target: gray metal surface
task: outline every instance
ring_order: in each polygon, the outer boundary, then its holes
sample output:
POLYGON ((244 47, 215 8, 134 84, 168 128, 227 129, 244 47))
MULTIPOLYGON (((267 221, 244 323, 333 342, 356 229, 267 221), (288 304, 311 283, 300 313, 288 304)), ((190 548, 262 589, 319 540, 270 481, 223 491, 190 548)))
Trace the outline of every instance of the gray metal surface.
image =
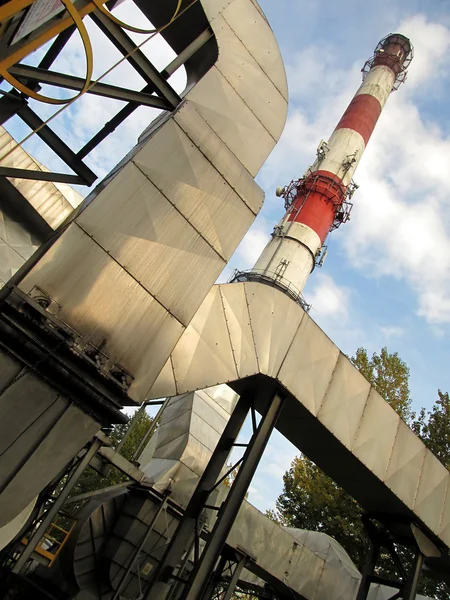
POLYGON ((98 422, 64 398, 60 396, 46 383, 39 379, 32 373, 26 373, 12 382, 0 397, 1 448, 0 469, 0 526, 5 525, 28 505, 37 495, 65 466, 92 437, 100 427, 98 422))
POLYGON ((214 0, 200 0, 219 45, 219 61, 185 94, 183 103, 175 112, 157 120, 133 150, 89 197, 72 223, 19 285, 27 294, 36 284, 62 305, 60 317, 95 344, 100 344, 107 355, 125 367, 135 377, 129 393, 133 399, 143 400, 174 346, 262 206, 263 192, 253 180, 283 130, 287 109, 287 93, 285 73, 276 41, 264 17, 250 0, 234 0, 219 6, 214 0))
MULTIPOLYGON (((79 205, 82 200, 82 196, 68 185, 14 178, 9 180, 52 229, 56 229, 71 213, 75 207, 79 205)), ((48 171, 48 169, 19 146, 2 161, 2 167, 10 167, 38 171, 48 171)), ((18 143, 4 128, 0 126, 0 151, 2 156, 18 143)), ((29 258, 28 254, 25 259, 29 258)))
POLYGON ((151 456, 144 448, 140 462, 141 468, 150 483, 160 491, 171 489, 173 499, 184 507, 210 459, 237 401, 237 395, 228 388, 221 394, 223 387, 216 389, 212 388, 171 398, 162 415, 160 425, 149 443, 152 448, 151 456))
POLYGON ((450 475, 424 445, 303 310, 277 289, 255 283, 234 283, 213 288, 177 345, 149 397, 165 394, 174 384, 178 394, 214 384, 235 381, 253 375, 256 371, 276 380, 290 395, 277 426, 278 430, 346 489, 369 511, 388 513, 419 520, 424 530, 446 545, 450 545, 450 503, 447 492, 450 480, 450 475), (254 351, 246 354, 251 358, 243 363, 239 348, 241 339, 245 345, 253 343, 254 351), (226 314, 236 314, 236 328, 227 328, 226 314), (168 376, 170 368, 174 370, 172 380, 168 376), (238 322, 244 324, 240 333, 238 322))

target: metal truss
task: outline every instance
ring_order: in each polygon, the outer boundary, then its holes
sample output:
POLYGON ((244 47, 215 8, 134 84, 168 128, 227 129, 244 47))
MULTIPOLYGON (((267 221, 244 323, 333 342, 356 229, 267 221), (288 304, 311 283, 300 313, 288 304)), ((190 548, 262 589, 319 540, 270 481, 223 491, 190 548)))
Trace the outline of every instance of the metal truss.
MULTIPOLYGON (((376 517, 364 515, 363 522, 370 539, 370 546, 362 573, 362 577, 356 600, 367 600, 371 583, 377 583, 392 588, 392 595, 388 600, 396 600, 400 598, 407 600, 414 600, 417 594, 418 586, 425 558, 423 551, 412 535, 401 537, 390 531, 389 524, 394 522, 397 529, 399 524, 398 520, 392 521, 392 516, 377 515, 376 517), (379 576, 376 571, 377 564, 382 549, 387 552, 393 563, 399 576, 397 580, 379 576), (412 565, 406 566, 397 550, 398 546, 408 547, 414 554, 412 565)), ((411 531, 409 523, 402 529, 411 531)))
MULTIPOLYGON (((205 600, 213 591, 212 579, 215 566, 225 546, 226 539, 238 512, 282 408, 284 399, 275 392, 270 399, 257 426, 253 404, 253 392, 248 390, 243 392, 224 430, 217 446, 190 500, 183 517, 168 547, 147 591, 146 600, 167 598, 170 587, 175 583, 177 589, 182 585, 181 600, 205 600), (223 479, 222 473, 232 448, 237 445, 236 440, 243 424, 250 411, 252 415, 253 433, 239 462, 239 469, 228 494, 221 506, 214 506, 208 503, 210 496, 223 479), (217 510, 217 518, 210 534, 206 536, 206 542, 202 550, 200 544, 207 510, 217 510), (183 558, 188 558, 193 551, 193 569, 188 579, 181 578, 183 570, 183 558)), ((230 582, 230 590, 236 585, 241 571, 248 557, 244 555, 238 560, 239 568, 233 572, 230 582)))
MULTIPOLYGON (((12 117, 17 116, 71 169, 72 173, 57 173, 0 166, 0 176, 5 177, 67 183, 67 184, 91 186, 98 177, 84 162, 85 157, 105 139, 141 105, 165 111, 172 111, 181 103, 181 98, 167 81, 172 74, 195 54, 213 35, 209 27, 182 50, 175 59, 160 72, 136 45, 123 29, 97 9, 89 15, 91 19, 145 81, 146 85, 139 91, 100 82, 94 83, 88 88, 87 93, 124 102, 124 107, 120 110, 77 152, 73 151, 63 139, 30 108, 27 95, 14 89, 4 93, 0 100, 0 124, 4 123, 12 117)), ((51 66, 62 51, 76 29, 73 25, 57 36, 37 67, 18 63, 8 68, 9 73, 33 91, 39 90, 41 84, 77 91, 81 91, 85 82, 80 78, 50 70, 51 66)), ((0 51, 0 64, 2 59, 0 51)))

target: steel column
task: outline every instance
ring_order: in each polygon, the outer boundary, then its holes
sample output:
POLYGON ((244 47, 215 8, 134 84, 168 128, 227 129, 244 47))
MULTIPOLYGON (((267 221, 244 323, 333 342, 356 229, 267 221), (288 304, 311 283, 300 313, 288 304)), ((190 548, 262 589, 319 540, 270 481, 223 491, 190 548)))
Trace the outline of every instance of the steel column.
POLYGON ((236 565, 227 590, 223 600, 231 600, 234 592, 236 588, 240 575, 246 563, 247 558, 244 554, 236 565))
POLYGON ((413 566, 411 570, 410 576, 406 584, 405 589, 403 596, 404 600, 415 600, 417 594, 417 590, 423 566, 424 560, 424 556, 418 549, 414 559, 413 566))
POLYGON ((91 460, 102 444, 102 440, 95 439, 80 462, 77 468, 67 482, 60 494, 46 514, 46 515, 31 537, 11 572, 19 574, 29 558, 44 535, 47 529, 58 512, 63 505, 69 494, 77 482, 84 471, 88 466, 91 460))
POLYGON ((209 496, 219 478, 228 458, 229 454, 250 409, 251 397, 244 394, 239 400, 223 432, 215 450, 188 504, 186 510, 155 574, 146 596, 148 600, 159 600, 165 598, 168 590, 168 583, 174 571, 185 553, 192 545, 198 519, 202 515, 209 496))
POLYGON ((198 564, 195 568, 182 598, 184 600, 198 600, 202 597, 214 567, 219 557, 252 479, 282 408, 284 399, 277 392, 262 418, 256 431, 250 441, 244 456, 241 467, 231 487, 227 497, 219 511, 215 524, 198 564))
POLYGON ((369 592, 371 581, 371 576, 373 575, 377 560, 379 555, 380 547, 378 543, 372 542, 370 546, 369 552, 367 556, 365 564, 363 569, 361 582, 358 591, 358 593, 355 600, 366 600, 369 592))

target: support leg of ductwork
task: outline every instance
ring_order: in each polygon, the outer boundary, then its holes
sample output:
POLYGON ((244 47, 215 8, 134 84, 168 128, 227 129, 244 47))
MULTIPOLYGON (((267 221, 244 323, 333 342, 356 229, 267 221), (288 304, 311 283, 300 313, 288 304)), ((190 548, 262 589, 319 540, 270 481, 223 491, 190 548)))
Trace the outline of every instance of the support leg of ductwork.
POLYGON ((421 552, 417 550, 412 569, 410 575, 406 584, 404 594, 403 596, 404 600, 415 600, 417 593, 418 586, 422 570, 424 559, 424 557, 421 552))
POLYGON ((198 520, 202 514, 211 491, 215 486, 227 461, 230 451, 238 436, 247 415, 250 409, 252 397, 244 393, 239 400, 225 428, 214 452, 189 502, 183 517, 173 537, 155 574, 146 596, 146 600, 163 600, 167 595, 169 588, 169 581, 185 553, 192 545, 198 520))
POLYGON ((32 553, 42 538, 58 512, 63 505, 69 494, 92 459, 102 444, 101 440, 95 438, 90 447, 82 459, 74 472, 67 482, 57 499, 47 513, 45 517, 32 535, 23 551, 13 569, 13 573, 19 574, 26 564, 32 553))
POLYGON ((182 600, 198 600, 203 598, 210 578, 227 538, 252 479, 283 406, 283 399, 280 395, 276 394, 263 415, 258 427, 247 447, 239 470, 227 496, 219 512, 218 517, 199 561, 195 568, 182 596, 182 600))
POLYGON ((247 557, 244 554, 239 560, 235 567, 226 593, 222 600, 231 600, 232 598, 242 571, 245 565, 247 557))
POLYGON ((379 545, 375 542, 372 542, 366 560, 362 573, 362 577, 357 596, 356 595, 356 600, 366 600, 367 598, 371 582, 371 576, 373 575, 380 549, 379 545))

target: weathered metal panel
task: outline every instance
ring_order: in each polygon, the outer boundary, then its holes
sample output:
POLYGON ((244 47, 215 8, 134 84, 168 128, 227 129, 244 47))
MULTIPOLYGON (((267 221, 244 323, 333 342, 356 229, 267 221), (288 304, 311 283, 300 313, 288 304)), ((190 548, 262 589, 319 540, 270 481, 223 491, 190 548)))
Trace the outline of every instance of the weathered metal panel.
MULTIPOLYGON (((424 445, 345 357, 339 351, 303 310, 277 289, 258 283, 236 283, 231 285, 215 286, 175 348, 172 358, 180 389, 186 391, 233 380, 232 356, 225 319, 225 310, 218 300, 220 290, 227 302, 227 314, 237 313, 247 329, 241 294, 237 289, 242 286, 246 292, 255 351, 258 359, 259 371, 277 379, 289 393, 287 404, 277 425, 298 448, 308 452, 312 459, 316 456, 322 467, 336 471, 337 462, 347 460, 354 470, 342 481, 350 483, 351 491, 362 502, 369 502, 371 511, 379 502, 381 510, 395 510, 408 517, 416 507, 417 518, 443 539, 450 541, 450 504, 447 479, 436 458, 429 455, 424 445), (321 426, 315 425, 313 438, 310 433, 313 422, 305 417, 304 408, 319 419, 321 426), (379 479, 372 496, 366 487, 373 475, 379 479), (213 350, 216 346, 219 350, 220 361, 213 350), (285 420, 296 418, 296 426, 285 420), (324 448, 334 449, 329 456, 324 448), (229 295, 227 288, 235 288, 229 295), (354 457, 360 461, 357 466, 354 457), (358 485, 362 486, 358 495, 358 485)), ((239 339, 237 318, 231 338, 239 339)), ((165 389, 159 384, 158 393, 165 389)), ((243 369, 239 377, 246 376, 243 369)))
POLYGON ((103 344, 103 351, 113 360, 123 365, 135 377, 129 396, 138 399, 143 398, 150 385, 163 366, 167 355, 183 331, 183 325, 172 316, 130 275, 76 224, 72 224, 61 238, 52 246, 39 263, 21 283, 20 288, 27 293, 37 284, 63 306, 58 316, 67 322, 90 342, 98 346, 103 344))
POLYGON ((146 399, 150 397, 154 398, 169 397, 177 395, 178 391, 175 381, 171 357, 166 362, 152 386, 145 396, 146 399))
MULTIPOLYGON (((6 389, 0 397, 0 489, 3 489, 28 457, 30 450, 42 441, 67 408, 68 402, 66 398, 62 397, 46 383, 38 378, 31 372, 27 372, 6 389)), ((29 501, 35 496, 31 496, 29 501)))
POLYGON ((339 356, 339 350, 310 317, 305 315, 295 336, 278 374, 278 379, 315 417, 321 405, 326 391, 328 387, 339 356))
POLYGON ((351 449, 370 390, 370 383, 361 375, 344 355, 340 354, 331 382, 317 416, 320 422, 324 424, 347 448, 351 449))
POLYGON ((422 441, 418 438, 404 422, 400 421, 396 436, 385 479, 385 484, 409 507, 413 507, 425 458, 426 448, 422 441))
MULTIPOLYGON (((202 418, 207 424, 210 427, 217 433, 221 434, 229 418, 229 414, 224 410, 215 402, 205 394, 200 391, 194 395, 192 408, 194 415, 202 418)), ((216 444, 211 447, 214 449, 216 444)))
POLYGON ((259 372, 258 360, 256 354, 254 341, 251 327, 248 304, 244 286, 238 286, 230 284, 219 288, 222 300, 227 327, 229 332, 234 359, 239 377, 243 377, 259 372))
POLYGON ((431 452, 427 450, 425 456, 417 493, 414 504, 414 512, 434 531, 438 531, 446 495, 450 480, 450 474, 447 468, 441 462, 437 460, 431 452))
POLYGON ((208 73, 192 90, 189 94, 189 99, 208 125, 213 129, 226 145, 236 156, 251 175, 255 176, 275 145, 276 141, 215 66, 208 73))
POLYGON ((190 102, 185 102, 173 117, 175 121, 202 153, 228 182, 245 204, 256 215, 262 207, 264 199, 264 193, 253 178, 236 157, 224 144, 215 132, 207 125, 205 121, 190 102))
MULTIPOLYGON (((216 27, 220 28, 220 37, 221 43, 226 44, 228 51, 222 54, 219 46, 219 58, 216 64, 217 68, 256 116, 265 126, 269 133, 276 139, 280 137, 285 124, 280 120, 279 115, 284 113, 286 109, 286 100, 270 79, 265 75, 260 66, 237 36, 224 17, 217 16, 214 23, 216 27)), ((264 22, 259 20, 262 35, 265 26, 264 22)), ((223 13, 226 17, 227 10, 223 13)))
POLYGON ((5 524, 20 512, 66 465, 91 438, 100 429, 100 424, 72 403, 46 435, 42 436, 32 455, 28 459, 3 491, 0 497, 0 525, 5 524))
POLYGON ((448 486, 446 492, 442 512, 440 517, 440 521, 438 529, 438 534, 441 539, 450 547, 450 486, 448 486))
POLYGON ((4 352, 0 351, 0 395, 6 389, 22 370, 23 364, 10 355, 4 352))
MULTIPOLYGON (((231 257, 239 241, 245 234, 254 218, 254 214, 247 206, 211 163, 176 123, 172 120, 154 136, 154 141, 158 146, 158 152, 147 145, 134 156, 133 161, 136 165, 177 209, 194 229, 199 232, 225 262, 231 257)), ((205 271, 205 277, 210 287, 213 281, 205 271)))
POLYGON ((173 365, 177 387, 180 392, 195 389, 200 389, 238 378, 220 295, 219 288, 214 286, 191 322, 189 329, 182 338, 174 350, 172 357, 173 365), (211 364, 211 370, 205 370, 204 366, 206 363, 211 364), (211 373, 215 374, 211 380, 211 373))
MULTIPOLYGON (((55 230, 73 211, 73 207, 78 205, 83 198, 80 194, 68 186, 63 184, 58 185, 51 182, 39 181, 15 178, 7 178, 47 223, 55 230), (69 197, 71 201, 66 198, 69 197)), ((16 142, 4 128, 0 126, 0 154, 3 156, 15 146, 15 150, 2 159, 2 166, 37 171, 49 171, 20 146, 16 146, 16 142)))
POLYGON ((234 0, 222 11, 222 15, 251 55, 258 63, 263 71, 274 84, 287 102, 288 92, 286 75, 278 46, 270 26, 265 18, 261 18, 262 12, 258 5, 243 0, 234 0))
MULTIPOLYGON (((106 193, 101 194, 79 217, 78 222, 87 233, 123 267, 147 291, 182 323, 186 325, 192 317, 197 307, 197 293, 205 295, 210 288, 218 271, 226 263, 178 211, 133 162, 129 162, 124 168, 125 176, 113 180, 109 185, 106 193), (201 270, 204 275, 201 282, 194 276, 201 270), (122 201, 126 194, 128 202, 122 201)), ((191 200, 199 199, 200 191, 191 190, 191 200)), ((176 158, 178 145, 173 143, 172 152, 176 158)), ((171 160, 166 155, 165 163, 171 165, 171 160)))
POLYGON ((378 478, 384 480, 400 421, 400 417, 374 389, 373 387, 370 391, 368 400, 365 406, 364 411, 355 440, 351 449, 353 453, 363 464, 367 465, 378 478))
POLYGON ((287 296, 275 288, 254 283, 245 283, 244 285, 249 308, 250 320, 260 371, 271 376, 276 377, 299 325, 305 314, 301 308, 287 296))
POLYGON ((41 240, 36 238, 30 231, 27 224, 19 221, 17 216, 14 216, 8 212, 1 198, 0 199, 0 288, 11 278, 24 263, 35 251, 39 247, 41 240))

